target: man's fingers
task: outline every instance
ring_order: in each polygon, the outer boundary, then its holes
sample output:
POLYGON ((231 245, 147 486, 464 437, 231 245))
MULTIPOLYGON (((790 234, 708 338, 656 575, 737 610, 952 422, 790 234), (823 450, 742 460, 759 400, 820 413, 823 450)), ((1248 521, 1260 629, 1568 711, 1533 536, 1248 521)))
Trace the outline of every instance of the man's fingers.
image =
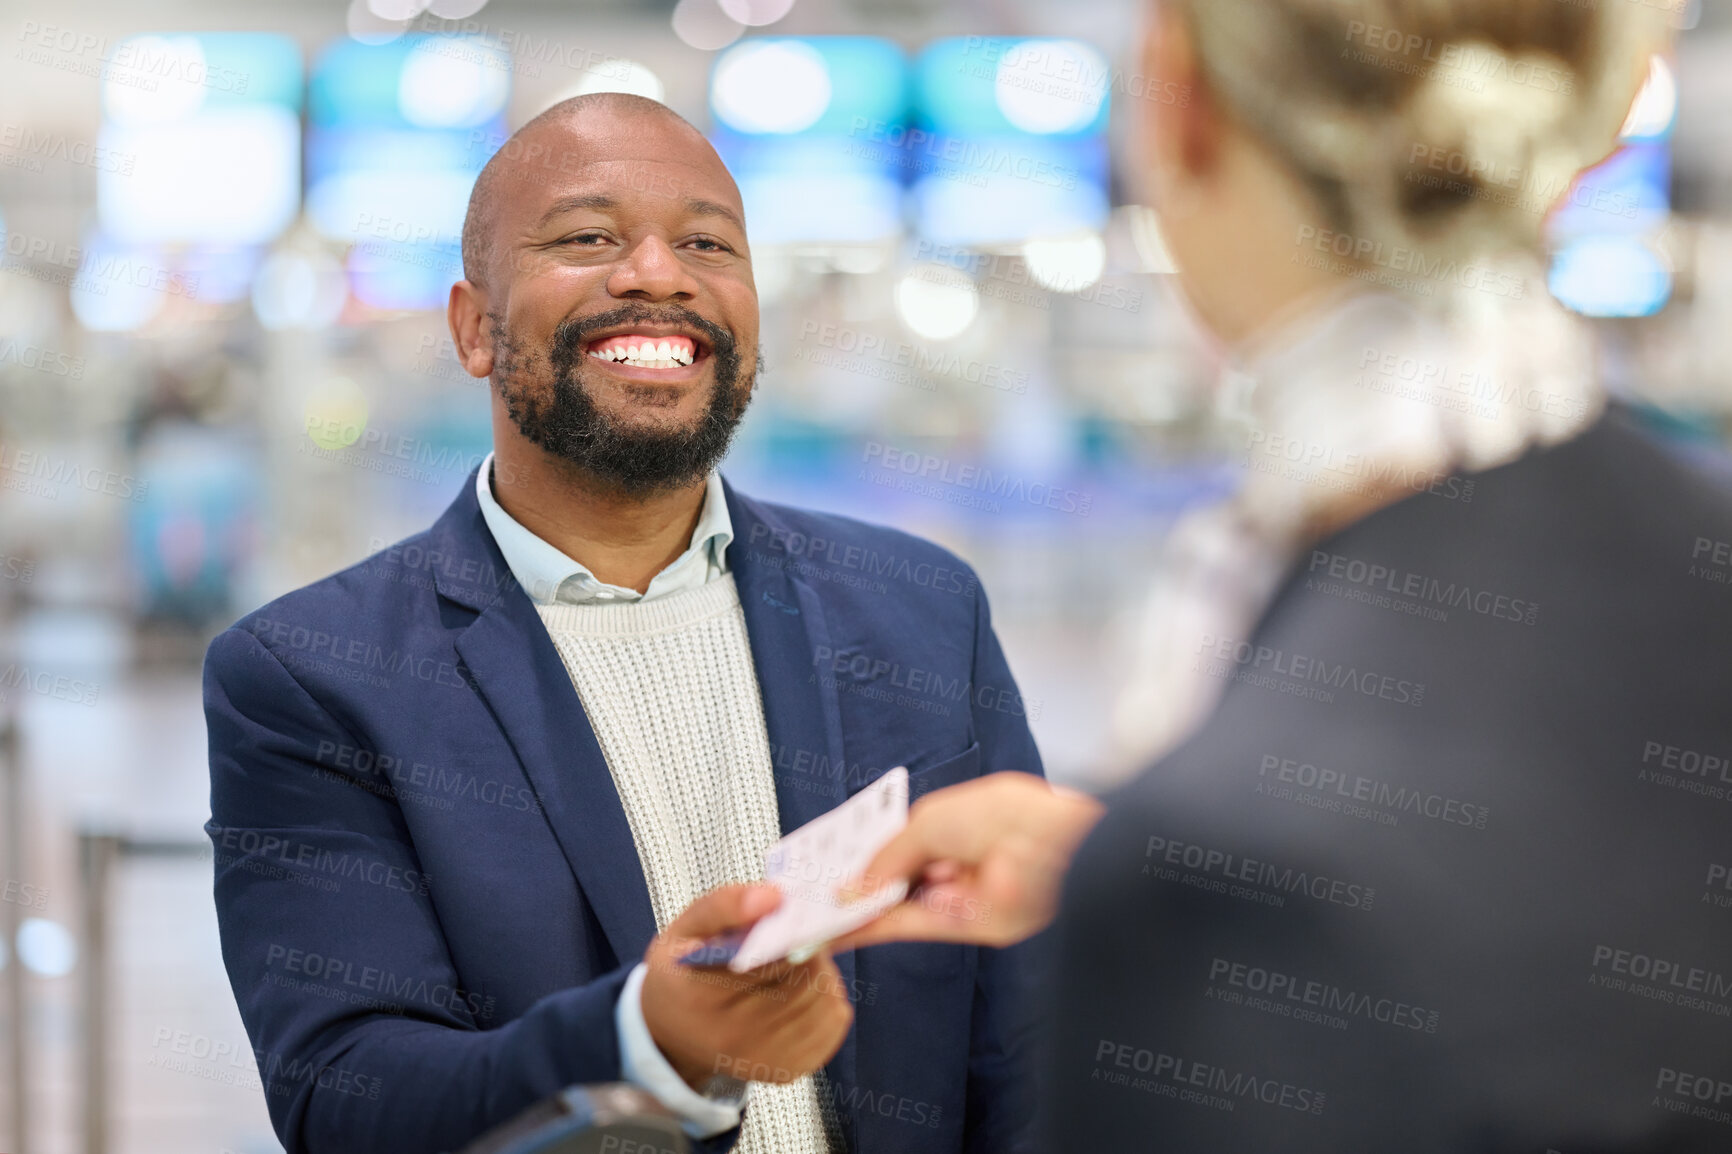
POLYGON ((979 919, 969 919, 942 911, 964 903, 949 900, 950 891, 935 889, 894 907, 870 923, 833 941, 829 947, 835 953, 896 941, 973 942, 980 938, 985 927, 976 923, 979 919))
POLYGON ((777 907, 781 900, 781 893, 773 886, 760 885, 734 885, 722 887, 698 898, 667 927, 666 936, 671 937, 703 939, 735 929, 746 928, 777 907))
POLYGON ((881 849, 864 871, 848 882, 842 889, 842 901, 849 902, 868 897, 889 882, 915 878, 934 860, 934 854, 927 849, 925 830, 912 822, 881 849))

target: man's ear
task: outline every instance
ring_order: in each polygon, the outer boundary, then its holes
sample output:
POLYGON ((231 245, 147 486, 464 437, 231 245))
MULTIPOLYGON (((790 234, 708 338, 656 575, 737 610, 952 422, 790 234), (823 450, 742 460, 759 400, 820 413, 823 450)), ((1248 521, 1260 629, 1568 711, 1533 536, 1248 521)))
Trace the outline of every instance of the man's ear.
POLYGON ((487 378, 493 370, 495 357, 490 326, 486 323, 488 304, 487 291, 467 280, 461 280, 452 285, 448 303, 448 321, 458 360, 472 377, 487 378))

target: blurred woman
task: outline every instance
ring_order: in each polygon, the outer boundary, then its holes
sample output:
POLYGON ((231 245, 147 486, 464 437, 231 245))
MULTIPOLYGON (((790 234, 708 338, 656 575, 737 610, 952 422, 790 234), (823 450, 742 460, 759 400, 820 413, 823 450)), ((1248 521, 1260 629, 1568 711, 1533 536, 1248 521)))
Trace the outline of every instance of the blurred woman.
POLYGON ((1189 99, 1146 106, 1146 176, 1186 297, 1229 354, 1219 400, 1237 424, 1245 480, 1234 498, 1179 525, 1139 635, 1139 667, 1114 716, 1118 746, 1146 771, 1099 803, 1006 774, 926 797, 871 872, 920 875, 917 898, 853 939, 942 938, 1001 943, 1040 929, 1060 900, 1047 1103, 1053 1149, 1628 1153, 1732 1149, 1732 673, 1732 599, 1710 563, 1732 538, 1732 496, 1654 443, 1602 386, 1588 340, 1547 297, 1541 260, 1545 213, 1563 198, 1617 213, 1615 199, 1573 179, 1611 152, 1665 31, 1663 6, 1611 0, 1171 0, 1154 11, 1142 68, 1189 99))

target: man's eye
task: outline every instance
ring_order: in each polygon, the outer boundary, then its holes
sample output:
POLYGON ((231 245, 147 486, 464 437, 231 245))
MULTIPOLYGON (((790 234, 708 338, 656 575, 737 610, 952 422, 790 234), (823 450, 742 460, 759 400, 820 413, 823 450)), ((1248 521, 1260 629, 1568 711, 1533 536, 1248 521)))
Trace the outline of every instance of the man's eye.
POLYGON ((604 234, 580 234, 570 238, 569 243, 593 246, 604 242, 606 238, 604 234))
POLYGON ((710 238, 695 238, 691 243, 693 247, 706 252, 713 252, 728 251, 725 245, 720 242, 710 238))

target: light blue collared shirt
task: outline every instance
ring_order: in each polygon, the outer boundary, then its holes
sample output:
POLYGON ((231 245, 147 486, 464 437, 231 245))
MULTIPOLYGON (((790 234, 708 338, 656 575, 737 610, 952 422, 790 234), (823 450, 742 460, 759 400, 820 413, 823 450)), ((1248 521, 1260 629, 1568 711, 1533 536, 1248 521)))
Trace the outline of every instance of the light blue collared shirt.
MULTIPOLYGON (((491 491, 492 454, 488 455, 477 472, 476 491, 482 515, 512 574, 534 602, 542 605, 648 601, 702 586, 728 573, 726 550, 734 536, 719 473, 709 474, 704 503, 687 550, 652 578, 644 593, 599 581, 591 571, 527 529, 500 506, 491 491)), ((691 1089, 665 1059, 650 1034, 642 1012, 641 988, 648 969, 640 962, 622 989, 615 1013, 622 1077, 650 1093, 682 1118, 685 1130, 696 1139, 714 1136, 739 1125, 749 1090, 737 1097, 707 1097, 691 1089)))
POLYGON ((490 488, 493 454, 488 454, 477 473, 476 489, 482 514, 513 575, 532 599, 539 604, 578 604, 613 601, 630 602, 650 600, 701 586, 729 572, 725 553, 734 536, 719 472, 709 474, 704 503, 688 549, 652 578, 644 593, 599 581, 591 571, 524 527, 499 505, 490 488))

